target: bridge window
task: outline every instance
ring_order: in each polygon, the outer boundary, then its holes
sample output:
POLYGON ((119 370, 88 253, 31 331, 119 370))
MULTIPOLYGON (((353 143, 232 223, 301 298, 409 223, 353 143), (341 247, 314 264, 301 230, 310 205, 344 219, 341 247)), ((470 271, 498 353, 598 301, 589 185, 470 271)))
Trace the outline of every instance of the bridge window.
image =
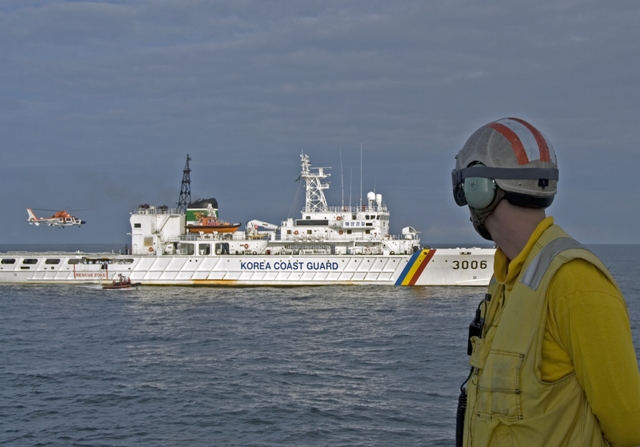
POLYGON ((68 264, 75 265, 73 264, 78 264, 80 263, 80 259, 74 258, 68 260, 68 264))
POLYGON ((6 259, 2 259, 1 264, 15 264, 16 260, 15 259, 11 259, 7 258, 6 259))
POLYGON ((201 255, 210 255, 211 253, 211 245, 207 243, 208 244, 199 244, 198 247, 198 253, 201 255))
POLYGON ((216 243, 215 246, 215 253, 218 254, 229 254, 229 243, 216 243))
POLYGON ((182 255, 194 255, 195 250, 194 249, 194 244, 186 243, 180 243, 178 249, 179 254, 182 255))
POLYGON ((141 228, 141 223, 134 223, 134 228, 141 228))
POLYGON ((33 258, 23 259, 23 264, 32 265, 33 265, 37 264, 38 260, 33 258))
POLYGON ((60 259, 46 259, 45 262, 45 264, 52 264, 56 265, 60 263, 60 259))

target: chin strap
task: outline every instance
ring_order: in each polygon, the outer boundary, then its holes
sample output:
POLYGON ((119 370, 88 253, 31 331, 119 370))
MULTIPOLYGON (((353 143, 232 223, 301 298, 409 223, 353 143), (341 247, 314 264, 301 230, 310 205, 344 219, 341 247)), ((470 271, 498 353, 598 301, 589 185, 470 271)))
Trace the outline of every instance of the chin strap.
POLYGON ((480 210, 470 207, 469 208, 471 216, 470 219, 473 224, 474 228, 479 235, 485 239, 491 241, 493 240, 490 234, 485 227, 484 223, 487 217, 492 213, 499 203, 505 196, 505 192, 500 188, 496 188, 496 193, 494 199, 489 206, 480 210))

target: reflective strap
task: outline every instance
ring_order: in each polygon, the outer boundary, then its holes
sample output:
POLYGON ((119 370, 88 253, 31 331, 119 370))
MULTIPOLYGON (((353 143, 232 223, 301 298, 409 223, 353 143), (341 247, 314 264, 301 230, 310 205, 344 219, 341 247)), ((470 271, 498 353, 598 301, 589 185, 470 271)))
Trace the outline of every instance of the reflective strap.
POLYGON ((583 249, 588 251, 585 247, 574 239, 566 237, 562 237, 552 241, 541 250, 525 271, 520 282, 533 290, 537 290, 540 283, 553 259, 562 252, 571 249, 583 249))

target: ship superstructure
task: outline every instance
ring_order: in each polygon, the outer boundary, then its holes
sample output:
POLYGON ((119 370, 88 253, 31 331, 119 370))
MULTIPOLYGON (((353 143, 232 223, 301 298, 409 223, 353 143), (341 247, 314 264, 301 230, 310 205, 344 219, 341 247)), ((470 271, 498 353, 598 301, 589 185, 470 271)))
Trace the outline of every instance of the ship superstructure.
POLYGON ((180 211, 143 205, 137 208, 130 218, 132 230, 132 254, 141 255, 151 253, 189 255, 202 252, 218 254, 249 255, 292 255, 309 254, 332 255, 389 255, 402 254, 409 255, 421 249, 417 230, 411 227, 403 228, 401 237, 391 236, 389 232, 389 211, 382 201, 382 195, 368 192, 366 203, 356 207, 344 206, 328 206, 323 190, 328 189, 329 185, 321 182, 329 175, 321 168, 311 168, 308 155, 303 155, 301 177, 305 182, 306 198, 300 219, 288 218, 278 226, 257 220, 247 222, 245 231, 230 234, 223 232, 202 232, 195 234, 187 222, 188 233, 184 231, 185 217, 180 211))

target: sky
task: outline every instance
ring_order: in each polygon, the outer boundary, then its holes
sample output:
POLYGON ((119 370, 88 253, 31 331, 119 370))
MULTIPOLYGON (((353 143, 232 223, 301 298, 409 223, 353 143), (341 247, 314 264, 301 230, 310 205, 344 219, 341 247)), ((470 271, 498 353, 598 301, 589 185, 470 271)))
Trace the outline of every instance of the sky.
POLYGON ((192 199, 216 197, 223 220, 244 222, 255 219, 278 224, 286 218, 299 216, 305 192, 299 189, 300 155, 304 150, 314 166, 330 167, 329 205, 355 204, 370 190, 381 194, 390 211, 393 234, 410 225, 421 232, 422 245, 478 245, 486 242, 473 231, 466 208, 457 207, 452 198, 450 177, 455 155, 475 129, 494 120, 513 115, 531 122, 550 140, 557 154, 560 171, 559 193, 547 213, 582 243, 639 244, 640 86, 640 3, 636 0, 542 0, 534 2, 451 0, 286 1, 136 0, 102 1, 4 0, 0 3, 0 183, 1 187, 0 244, 93 243, 127 244, 130 213, 140 204, 176 206, 186 155, 190 155, 192 199), (26 209, 66 209, 88 222, 80 228, 34 227, 27 223, 26 209))

